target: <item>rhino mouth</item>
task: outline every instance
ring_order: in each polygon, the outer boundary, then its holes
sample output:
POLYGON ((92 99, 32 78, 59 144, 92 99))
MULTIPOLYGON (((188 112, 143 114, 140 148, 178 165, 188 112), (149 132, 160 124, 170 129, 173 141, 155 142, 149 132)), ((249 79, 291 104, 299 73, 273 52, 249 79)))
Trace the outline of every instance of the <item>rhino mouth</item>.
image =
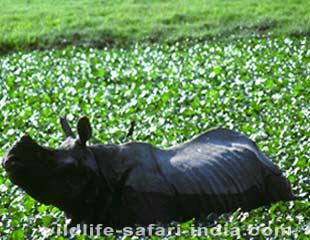
POLYGON ((27 177, 27 172, 28 172, 25 166, 19 158, 14 155, 9 155, 5 160, 3 166, 8 175, 9 178, 13 184, 19 185, 23 185, 24 182, 27 177))
POLYGON ((27 188, 34 187, 37 185, 43 185, 45 181, 49 178, 52 169, 49 164, 45 161, 36 161, 36 159, 32 159, 30 155, 24 154, 24 155, 18 152, 17 153, 13 151, 9 151, 6 157, 3 162, 3 166, 8 176, 12 183, 17 185, 23 188, 27 188), (46 171, 47 168, 51 171, 46 171))
POLYGON ((30 195, 34 198, 42 202, 42 203, 49 204, 48 198, 45 197, 46 193, 45 194, 46 189, 44 187, 47 181, 47 178, 41 168, 37 168, 34 164, 29 164, 29 162, 25 162, 20 154, 14 154, 8 153, 8 155, 3 162, 3 166, 6 172, 8 177, 12 183, 20 187, 24 190, 30 195))
POLYGON ((21 167, 21 164, 17 157, 13 155, 9 155, 5 160, 4 158, 4 162, 3 166, 7 172, 11 172, 15 170, 14 169, 21 167))
POLYGON ((23 175, 24 165, 19 159, 16 155, 10 154, 3 162, 3 166, 9 177, 12 181, 12 182, 16 182, 14 181, 18 176, 23 175))

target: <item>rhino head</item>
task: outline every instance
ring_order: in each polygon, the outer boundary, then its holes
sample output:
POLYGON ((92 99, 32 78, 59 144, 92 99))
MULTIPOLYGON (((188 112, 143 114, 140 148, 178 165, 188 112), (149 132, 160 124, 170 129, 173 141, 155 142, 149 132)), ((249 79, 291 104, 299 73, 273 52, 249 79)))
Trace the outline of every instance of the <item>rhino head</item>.
POLYGON ((93 197, 97 190, 92 186, 99 186, 93 183, 99 175, 94 154, 86 145, 87 140, 91 137, 92 130, 88 118, 84 117, 79 120, 77 125, 78 137, 75 137, 70 127, 65 118, 59 119, 66 138, 65 142, 58 148, 54 149, 40 145, 27 135, 22 136, 5 155, 3 162, 3 166, 7 173, 10 180, 15 184, 19 186, 35 199, 42 203, 54 205, 65 211, 70 215, 79 215, 82 210, 93 197))

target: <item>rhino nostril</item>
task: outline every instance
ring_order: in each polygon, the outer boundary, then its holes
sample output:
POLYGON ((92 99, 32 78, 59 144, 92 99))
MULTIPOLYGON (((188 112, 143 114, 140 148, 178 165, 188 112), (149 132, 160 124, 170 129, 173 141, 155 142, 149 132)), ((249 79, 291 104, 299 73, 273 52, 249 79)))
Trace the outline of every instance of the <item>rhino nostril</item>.
POLYGON ((11 167, 15 165, 16 165, 16 161, 10 160, 12 161, 7 161, 6 164, 7 167, 11 167))
POLYGON ((16 166, 17 164, 18 166, 18 159, 14 156, 9 156, 8 158, 4 160, 3 164, 5 168, 6 169, 10 169, 16 166))

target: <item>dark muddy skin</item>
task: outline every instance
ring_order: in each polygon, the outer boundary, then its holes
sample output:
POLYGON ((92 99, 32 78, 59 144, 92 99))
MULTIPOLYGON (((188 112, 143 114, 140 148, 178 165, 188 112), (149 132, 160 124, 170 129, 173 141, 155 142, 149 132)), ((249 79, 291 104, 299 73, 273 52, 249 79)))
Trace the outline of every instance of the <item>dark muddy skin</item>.
POLYGON ((65 141, 59 148, 54 149, 38 145, 30 136, 26 135, 20 138, 6 154, 3 161, 3 165, 11 181, 22 188, 32 197, 42 203, 55 206, 64 211, 67 217, 71 219, 71 225, 83 223, 90 224, 101 224, 114 227, 133 226, 134 224, 167 223, 174 220, 183 221, 193 218, 205 217, 210 213, 222 213, 234 211, 238 208, 248 210, 282 200, 294 200, 290 185, 278 167, 257 148, 256 144, 244 135, 227 129, 221 128, 211 130, 197 136, 185 143, 162 150, 147 143, 128 143, 119 145, 107 144, 101 144, 86 146, 92 131, 88 118, 82 117, 77 124, 78 137, 75 137, 69 125, 65 119, 61 118, 61 124, 66 137, 65 141))

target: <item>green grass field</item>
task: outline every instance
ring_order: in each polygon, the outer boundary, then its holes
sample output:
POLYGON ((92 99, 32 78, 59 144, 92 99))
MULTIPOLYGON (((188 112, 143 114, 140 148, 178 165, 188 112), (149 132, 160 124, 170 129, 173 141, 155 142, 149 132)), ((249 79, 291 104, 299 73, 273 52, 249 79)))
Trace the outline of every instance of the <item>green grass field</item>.
MULTIPOLYGON (((175 1, 155 0, 100 0, 93 1, 79 0, 54 1, 24 0, 0 0, 0 163, 6 151, 22 134, 27 133, 40 144, 52 147, 58 147, 63 140, 58 117, 66 115, 72 125, 84 114, 89 117, 93 126, 93 137, 89 143, 121 143, 125 141, 126 130, 133 120, 137 123, 130 141, 145 141, 164 148, 182 142, 208 129, 220 126, 232 129, 246 134, 281 168, 293 187, 293 192, 304 199, 264 206, 248 212, 238 211, 218 216, 210 215, 203 221, 190 220, 179 224, 184 231, 180 237, 167 236, 167 239, 199 239, 188 231, 192 223, 210 228, 216 226, 228 229, 228 234, 222 231, 216 236, 206 236, 202 239, 237 239, 230 232, 237 228, 240 232, 240 239, 286 239, 308 240, 310 235, 310 161, 310 63, 310 0, 268 0, 264 1, 240 0, 179 0, 175 1), (290 228, 290 233, 275 232, 279 227, 290 228), (265 227, 269 228, 269 235, 262 232, 265 227), (251 235, 251 228, 255 230, 255 236, 251 235)), ((0 164, 0 240, 46 239, 53 240, 76 239, 80 240, 99 239, 129 239, 124 236, 106 238, 81 235, 67 236, 53 232, 56 226, 64 227, 65 215, 55 207, 43 205, 12 184, 0 164)), ((161 237, 150 236, 155 240, 161 237)))
POLYGON ((310 2, 306 0, 266 0, 262 1, 250 0, 178 0, 174 1, 156 0, 94 0, 90 1, 84 0, 51 1, 37 0, 0 0, 0 52, 4 53, 17 50, 38 49, 44 49, 69 45, 100 47, 112 44, 126 44, 138 41, 174 41, 189 38, 202 38, 236 36, 247 36, 256 33, 260 34, 287 35, 301 36, 310 34, 310 2))
MULTIPOLYGON (((138 44, 125 49, 114 48, 101 50, 91 49, 67 48, 63 50, 35 51, 28 53, 17 53, 0 57, 0 78, 4 81, 0 88, 0 105, 1 109, 0 122, 0 157, 24 133, 30 134, 38 143, 53 147, 59 146, 63 139, 58 117, 66 115, 73 126, 79 117, 85 115, 90 118, 94 129, 91 143, 120 143, 125 141, 126 130, 132 121, 137 122, 131 141, 145 141, 161 147, 168 146, 183 142, 208 129, 220 126, 232 129, 245 133, 259 145, 263 152, 279 165, 292 184, 294 193, 306 199, 300 201, 282 202, 247 212, 239 211, 197 224, 226 227, 230 231, 236 227, 244 234, 250 234, 249 227, 259 228, 258 239, 307 239, 307 227, 310 221, 309 195, 310 189, 309 145, 310 133, 309 111, 310 95, 310 41, 306 39, 265 39, 237 39, 228 43, 218 42, 194 42, 178 44, 138 44), (277 236, 272 232, 268 238, 261 232, 264 226, 274 231, 279 227, 290 228, 290 233, 277 236)), ((63 235, 52 233, 53 238, 48 237, 51 232, 47 231, 64 224, 64 216, 57 208, 40 204, 10 182, 5 172, 0 167, 0 233, 1 239, 52 239, 63 240, 63 235)), ((211 239, 237 239, 223 232, 211 239)), ((183 234, 181 239, 195 238, 188 232, 183 234)), ((189 231, 190 223, 181 223, 183 229, 189 231)), ((90 239, 84 236, 79 236, 79 240, 90 239)))

